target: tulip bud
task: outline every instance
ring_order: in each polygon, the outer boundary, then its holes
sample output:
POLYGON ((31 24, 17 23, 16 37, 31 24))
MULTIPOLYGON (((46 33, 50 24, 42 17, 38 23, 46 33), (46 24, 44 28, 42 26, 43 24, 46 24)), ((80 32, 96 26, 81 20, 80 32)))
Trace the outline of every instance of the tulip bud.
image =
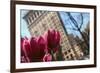
POLYGON ((46 56, 43 57, 43 62, 47 62, 52 61, 52 56, 48 53, 44 55, 46 56))
POLYGON ((47 40, 48 44, 48 47, 51 49, 56 48, 60 43, 60 33, 58 31, 52 30, 48 30, 47 40))

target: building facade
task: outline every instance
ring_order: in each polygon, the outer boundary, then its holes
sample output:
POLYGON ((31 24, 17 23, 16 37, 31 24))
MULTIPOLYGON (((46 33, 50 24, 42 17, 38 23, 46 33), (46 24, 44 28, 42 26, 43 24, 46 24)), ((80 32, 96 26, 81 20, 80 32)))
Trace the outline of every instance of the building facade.
POLYGON ((71 45, 69 40, 68 37, 67 31, 65 29, 60 17, 59 12, 47 11, 39 11, 33 10, 35 11, 32 10, 30 11, 23 17, 26 21, 28 25, 29 33, 30 31, 31 36, 35 36, 35 37, 39 36, 43 34, 50 29, 54 29, 59 31, 61 36, 61 39, 60 44, 62 47, 62 51, 64 59, 65 60, 71 60, 78 59, 78 56, 75 50, 76 49, 73 49, 72 45, 71 45))
POLYGON ((78 59, 81 59, 79 60, 83 59, 84 54, 80 44, 81 41, 79 37, 77 36, 75 36, 72 34, 67 35, 69 36, 70 43, 71 43, 74 49, 75 50, 78 57, 78 59))

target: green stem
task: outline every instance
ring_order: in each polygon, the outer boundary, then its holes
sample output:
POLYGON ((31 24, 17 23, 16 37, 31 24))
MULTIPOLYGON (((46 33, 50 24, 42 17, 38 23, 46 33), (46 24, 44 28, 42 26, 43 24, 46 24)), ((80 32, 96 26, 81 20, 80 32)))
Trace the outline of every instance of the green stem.
POLYGON ((58 49, 58 58, 57 56, 58 61, 63 61, 64 59, 63 58, 61 46, 59 46, 58 49))
POLYGON ((52 50, 50 51, 52 52, 50 52, 52 56, 52 61, 55 61, 54 54, 52 50))

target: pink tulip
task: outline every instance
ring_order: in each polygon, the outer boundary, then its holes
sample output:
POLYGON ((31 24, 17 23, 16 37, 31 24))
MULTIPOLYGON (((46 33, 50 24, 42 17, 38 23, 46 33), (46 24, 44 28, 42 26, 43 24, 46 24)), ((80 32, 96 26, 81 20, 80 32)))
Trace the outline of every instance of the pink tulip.
POLYGON ((22 38, 21 41, 21 58, 22 62, 26 61, 27 59, 29 63, 29 60, 31 62, 35 62, 42 61, 43 58, 45 54, 45 49, 47 48, 47 44, 45 40, 41 35, 38 39, 34 37, 33 36, 30 40, 30 42, 28 38, 22 38))
POLYGON ((46 56, 43 57, 43 62, 47 62, 52 61, 52 57, 51 54, 48 53, 44 55, 46 56))
POLYGON ((46 47, 46 43, 44 39, 42 38, 44 37, 39 37, 38 39, 34 38, 31 38, 30 43, 32 53, 31 56, 32 62, 35 62, 42 61, 42 59, 45 53, 44 54, 44 50, 46 47))
POLYGON ((60 43, 60 33, 58 31, 52 30, 48 30, 48 34, 47 32, 44 36, 37 37, 39 38, 33 37, 29 40, 27 37, 23 38, 21 38, 21 62, 36 62, 45 61, 49 61, 53 60, 53 55, 52 51, 55 52, 58 50, 58 47, 60 43))
POLYGON ((38 38, 38 43, 39 53, 38 53, 41 59, 42 57, 43 59, 43 57, 45 54, 45 49, 47 49, 47 44, 45 39, 41 36, 38 38))
POLYGON ((23 63, 30 62, 29 58, 24 56, 21 56, 21 63, 23 63))
POLYGON ((29 62, 30 61, 27 55, 26 48, 24 47, 25 45, 26 39, 25 38, 21 38, 21 62, 29 62))
POLYGON ((25 58, 29 58, 28 61, 30 60, 30 56, 31 52, 30 43, 28 39, 24 39, 23 45, 23 49, 25 56, 25 58))
POLYGON ((48 44, 48 47, 51 49, 56 48, 60 43, 60 33, 58 31, 52 30, 48 30, 47 40, 48 44))
POLYGON ((32 37, 30 41, 31 55, 30 53, 31 57, 30 57, 32 62, 35 62, 39 60, 37 60, 39 56, 38 53, 39 52, 37 39, 34 37, 32 37))
POLYGON ((24 52, 23 47, 24 38, 21 38, 21 56, 24 56, 24 52))

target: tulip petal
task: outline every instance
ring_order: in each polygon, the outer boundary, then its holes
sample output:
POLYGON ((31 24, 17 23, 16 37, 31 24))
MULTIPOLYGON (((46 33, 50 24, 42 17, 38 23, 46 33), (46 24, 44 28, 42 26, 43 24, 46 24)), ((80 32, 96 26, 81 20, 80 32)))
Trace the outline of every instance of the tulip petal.
POLYGON ((47 48, 47 44, 43 37, 41 35, 38 40, 38 45, 40 57, 43 57, 45 53, 45 49, 47 48))
POLYGON ((43 57, 43 61, 46 62, 52 61, 52 56, 48 53, 44 55, 46 56, 43 57))
POLYGON ((60 41, 60 35, 59 31, 52 30, 48 30, 47 40, 48 44, 48 47, 52 49, 53 48, 55 48, 59 45, 60 41))

